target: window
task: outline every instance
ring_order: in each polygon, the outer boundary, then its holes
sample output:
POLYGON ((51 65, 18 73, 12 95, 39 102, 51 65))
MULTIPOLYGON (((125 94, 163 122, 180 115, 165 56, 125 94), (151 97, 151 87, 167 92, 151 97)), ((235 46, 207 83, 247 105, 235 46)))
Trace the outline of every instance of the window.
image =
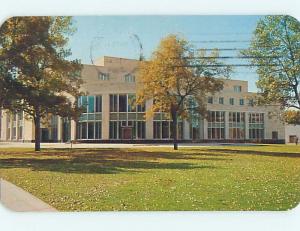
POLYGON ((210 98, 209 96, 207 101, 209 104, 213 104, 213 97, 210 96, 210 98))
POLYGON ((135 112, 136 110, 136 96, 133 94, 128 94, 128 112, 135 112))
POLYGON ((234 98, 230 98, 230 105, 234 105, 234 98))
POLYGON ((234 86, 234 92, 241 92, 242 91, 242 87, 240 86, 234 86))
POLYGON ((118 94, 110 95, 110 114, 109 121, 110 119, 109 130, 109 135, 110 139, 144 139, 146 134, 145 127, 146 129, 144 116, 145 114, 145 105, 136 105, 136 94, 118 94))
POLYGON ((119 112, 127 112, 127 95, 119 95, 119 112))
POLYGON ((254 100, 253 99, 249 99, 248 104, 250 106, 254 106, 254 100))
POLYGON ((95 112, 102 112, 102 96, 101 95, 97 95, 96 98, 95 112))
POLYGON ((108 80, 109 80, 109 74, 108 73, 104 73, 100 72, 98 76, 98 79, 103 81, 108 80))
POLYGON ((84 139, 101 139, 101 135, 102 105, 102 96, 100 95, 91 95, 87 96, 81 96, 78 100, 78 105, 84 108, 84 110, 80 117, 78 122, 77 125, 76 135, 77 139, 81 140, 84 139))
MULTIPOLYGON (((153 135, 154 139, 170 139, 173 137, 172 128, 172 121, 168 119, 167 113, 155 113, 154 117, 152 118, 154 119, 153 124, 153 135)), ((179 139, 183 139, 183 121, 180 119, 177 123, 177 138, 179 139)))
POLYGON ((239 103, 240 101, 240 105, 244 105, 244 99, 240 99, 239 103))
POLYGON ((115 95, 110 95, 110 112, 118 112, 118 95, 114 94, 115 95))
POLYGON ((219 99, 219 104, 224 104, 224 99, 225 98, 221 97, 219 99))
POLYGON ((209 111, 208 114, 208 139, 224 139, 225 137, 225 112, 223 111, 209 111))
POLYGON ((249 113, 249 139, 264 139, 264 114, 262 113, 249 113))
POLYGON ((94 113, 95 99, 95 97, 93 96, 88 96, 88 113, 94 113))
POLYGON ((278 138, 278 132, 276 131, 272 131, 272 139, 277 140, 278 138))
POLYGON ((124 76, 125 82, 134 83, 135 81, 135 76, 131 74, 128 74, 124 76))
POLYGON ((245 113, 243 112, 229 112, 229 138, 232 139, 245 139, 245 113))

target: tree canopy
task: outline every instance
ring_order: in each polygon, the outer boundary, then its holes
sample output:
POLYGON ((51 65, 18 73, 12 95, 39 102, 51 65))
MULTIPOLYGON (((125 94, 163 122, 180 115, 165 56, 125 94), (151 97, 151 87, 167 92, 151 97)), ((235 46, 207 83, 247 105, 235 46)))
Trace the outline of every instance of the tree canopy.
POLYGON ((0 63, 1 103, 4 108, 16 111, 23 111, 35 121, 35 130, 36 150, 40 149, 40 120, 50 114, 68 117, 76 117, 79 113, 75 100, 81 93, 79 90, 82 82, 80 72, 82 67, 79 60, 71 60, 67 59, 71 54, 71 50, 66 48, 69 36, 75 31, 72 25, 72 17, 13 17, 4 22, 0 29, 0 63))
POLYGON ((242 52, 243 55, 250 58, 252 64, 256 67, 259 78, 257 85, 261 93, 260 102, 262 104, 280 104, 282 108, 288 109, 291 108, 298 110, 300 109, 300 87, 299 83, 300 79, 300 23, 295 18, 284 15, 277 16, 267 16, 260 19, 254 32, 254 35, 251 41, 250 47, 246 50, 242 52))
POLYGON ((187 118, 191 111, 204 115, 206 111, 206 98, 207 94, 213 94, 219 91, 223 88, 223 81, 220 77, 224 78, 229 76, 231 69, 229 66, 223 65, 218 61, 219 52, 215 50, 210 54, 206 54, 205 50, 200 50, 196 51, 186 40, 177 36, 172 34, 163 38, 149 61, 143 61, 140 66, 139 73, 139 80, 141 83, 141 89, 138 93, 138 102, 144 102, 147 100, 153 100, 153 104, 151 108, 151 113, 160 111, 169 114, 172 120, 172 133, 174 141, 174 148, 177 149, 177 121, 178 117, 187 118), (195 102, 191 107, 191 101, 195 102))

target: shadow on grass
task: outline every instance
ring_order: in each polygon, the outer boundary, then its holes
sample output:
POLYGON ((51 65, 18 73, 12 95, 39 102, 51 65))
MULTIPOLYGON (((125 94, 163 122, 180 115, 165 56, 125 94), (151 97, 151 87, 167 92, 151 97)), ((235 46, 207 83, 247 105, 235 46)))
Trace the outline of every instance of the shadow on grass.
MULTIPOLYGON (((119 149, 84 149, 64 150, 61 149, 57 150, 53 150, 37 153, 32 152, 24 154, 21 158, 17 156, 20 154, 12 155, 13 158, 0 159, 0 168, 29 168, 35 171, 51 171, 67 173, 77 173, 81 174, 88 173, 109 174, 113 174, 125 172, 136 172, 148 169, 176 169, 181 170, 215 168, 215 166, 194 164, 185 162, 164 162, 160 159, 177 160, 196 160, 228 160, 224 158, 215 158, 211 157, 207 158, 201 157, 195 157, 191 154, 175 153, 168 153, 140 151, 130 151, 119 149)), ((208 156, 216 156, 212 154, 208 154, 208 156)))
POLYGON ((213 153, 217 152, 221 152, 226 155, 232 154, 250 155, 266 156, 277 157, 281 157, 296 158, 300 158, 300 153, 296 153, 278 152, 269 152, 263 151, 245 150, 226 149, 208 149, 205 151, 213 153))

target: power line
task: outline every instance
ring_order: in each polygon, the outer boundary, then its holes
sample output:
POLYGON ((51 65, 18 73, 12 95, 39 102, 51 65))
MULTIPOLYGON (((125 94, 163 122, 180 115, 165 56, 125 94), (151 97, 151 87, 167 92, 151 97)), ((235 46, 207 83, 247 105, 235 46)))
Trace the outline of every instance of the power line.
POLYGON ((234 67, 252 67, 269 66, 280 66, 276 64, 262 65, 264 64, 206 64, 202 65, 175 65, 171 67, 225 67, 229 66, 234 67))
POLYGON ((234 43, 239 42, 237 43, 242 42, 251 42, 251 40, 191 40, 191 42, 200 43, 234 43))
POLYGON ((241 51, 247 49, 245 48, 199 48, 196 50, 203 50, 212 51, 216 50, 221 51, 241 51))
MULTIPOLYGON (((266 57, 262 56, 222 56, 212 57, 206 56, 208 57, 183 57, 183 59, 196 59, 194 60, 199 59, 251 59, 255 58, 260 59, 279 58, 278 56, 264 56, 266 57)), ((173 58, 176 59, 181 59, 179 58, 173 58)))

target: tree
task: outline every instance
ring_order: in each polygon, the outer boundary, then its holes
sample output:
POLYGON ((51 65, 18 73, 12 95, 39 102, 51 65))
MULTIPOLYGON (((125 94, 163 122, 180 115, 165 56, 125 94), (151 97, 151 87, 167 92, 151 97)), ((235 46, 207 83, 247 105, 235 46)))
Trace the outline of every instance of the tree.
POLYGON ((177 124, 178 118, 188 118, 191 111, 204 115, 206 112, 206 97, 208 93, 213 94, 219 91, 223 88, 223 80, 216 77, 225 77, 229 75, 231 68, 217 61, 219 52, 215 50, 208 56, 204 50, 195 52, 187 41, 175 35, 170 35, 161 40, 160 44, 153 54, 150 60, 142 62, 139 69, 139 80, 141 83, 141 89, 138 93, 137 102, 141 103, 147 100, 153 100, 153 104, 150 113, 159 111, 169 114, 172 121, 172 132, 174 145, 174 149, 178 150, 177 131, 177 124), (194 106, 191 106, 191 99, 195 102, 194 106))
POLYGON ((40 129, 41 119, 46 118, 49 114, 75 118, 79 115, 80 111, 75 100, 81 93, 79 89, 82 82, 80 72, 82 67, 79 60, 68 60, 67 58, 72 52, 66 48, 68 37, 75 31, 72 25, 72 17, 15 17, 7 20, 0 29, 0 61, 2 68, 1 74, 3 86, 10 86, 5 88, 1 87, 1 91, 13 92, 15 93, 11 100, 5 100, 9 103, 2 103, 3 107, 16 111, 23 111, 33 119, 35 127, 35 150, 40 151, 40 129), (15 90, 11 86, 19 86, 15 90))
MULTIPOLYGON (((252 64, 256 67, 259 78, 257 85, 260 91, 261 95, 259 103, 266 105, 274 103, 281 105, 282 109, 300 109, 300 86, 299 84, 300 78, 300 23, 295 18, 285 15, 283 16, 266 16, 258 21, 250 46, 247 50, 242 51, 243 55, 250 58, 252 64)), ((300 115, 299 113, 293 114, 294 115, 300 115)))
POLYGON ((298 110, 299 111, 293 110, 286 110, 284 113, 284 121, 289 124, 298 125, 300 125, 300 111, 298 110))

